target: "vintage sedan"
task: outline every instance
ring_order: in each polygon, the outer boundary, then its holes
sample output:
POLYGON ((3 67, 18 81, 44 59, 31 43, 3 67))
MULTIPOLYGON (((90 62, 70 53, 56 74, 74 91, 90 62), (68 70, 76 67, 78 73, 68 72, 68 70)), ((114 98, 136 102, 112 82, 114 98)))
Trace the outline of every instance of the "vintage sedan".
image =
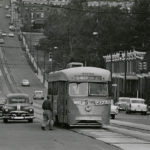
POLYGON ((5 103, 6 99, 4 96, 0 96, 0 115, 2 115, 2 110, 5 103))
POLYGON ((5 42, 3 38, 0 38, 0 44, 4 44, 5 42))
POLYGON ((115 118, 119 111, 118 112, 119 108, 119 107, 115 105, 114 106, 114 102, 115 101, 111 100, 111 110, 110 111, 111 119, 115 119, 115 118))
POLYGON ((44 92, 41 90, 35 90, 34 92, 33 99, 44 99, 44 92))
POLYGON ((9 37, 14 37, 14 33, 11 32, 9 33, 8 34, 9 37))
POLYGON ((22 86, 30 86, 30 83, 28 79, 23 79, 21 83, 22 86))
POLYGON ((7 120, 28 120, 29 122, 33 122, 34 116, 34 110, 32 104, 33 102, 30 101, 29 96, 28 94, 20 93, 11 93, 6 96, 6 100, 2 110, 3 122, 6 123, 9 121, 7 120))

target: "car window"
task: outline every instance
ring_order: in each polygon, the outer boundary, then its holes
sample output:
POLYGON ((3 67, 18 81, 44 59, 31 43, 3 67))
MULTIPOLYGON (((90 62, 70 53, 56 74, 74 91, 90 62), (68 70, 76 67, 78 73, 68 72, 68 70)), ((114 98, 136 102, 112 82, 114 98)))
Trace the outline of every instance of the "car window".
POLYGON ((120 99, 119 102, 128 102, 130 100, 128 99, 120 99))
POLYGON ((9 98, 8 101, 9 104, 20 103, 28 103, 29 101, 29 99, 25 98, 9 98))
POLYGON ((35 91, 35 94, 43 94, 43 92, 41 91, 35 91))
POLYGON ((131 100, 131 103, 135 103, 144 104, 144 101, 140 100, 142 101, 138 100, 131 100))

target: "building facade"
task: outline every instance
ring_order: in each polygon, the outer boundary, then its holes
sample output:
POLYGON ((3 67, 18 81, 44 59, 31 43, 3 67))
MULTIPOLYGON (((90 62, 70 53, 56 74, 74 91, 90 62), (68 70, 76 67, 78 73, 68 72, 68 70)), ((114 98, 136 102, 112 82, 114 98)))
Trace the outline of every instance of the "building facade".
POLYGON ((145 93, 145 89, 147 85, 148 82, 145 81, 150 79, 150 73, 148 72, 147 65, 148 67, 147 61, 143 58, 145 58, 146 52, 141 52, 137 51, 133 50, 135 51, 131 51, 125 52, 121 51, 117 53, 110 55, 104 56, 104 57, 106 64, 106 69, 110 70, 112 74, 112 92, 115 99, 116 99, 121 96, 138 97, 143 97, 143 98, 147 97, 147 94, 145 93))
POLYGON ((43 29, 45 22, 45 21, 48 16, 49 12, 52 8, 52 6, 61 5, 67 5, 69 1, 70 0, 18 0, 18 8, 20 15, 21 13, 21 18, 23 26, 24 26, 24 30, 27 31, 35 29, 43 29))

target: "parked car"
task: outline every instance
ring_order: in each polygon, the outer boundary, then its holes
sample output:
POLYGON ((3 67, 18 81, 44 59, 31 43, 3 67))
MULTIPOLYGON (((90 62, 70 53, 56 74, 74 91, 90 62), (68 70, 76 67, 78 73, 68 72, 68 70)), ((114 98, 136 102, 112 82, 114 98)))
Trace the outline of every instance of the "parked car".
POLYGON ((9 37, 14 37, 14 33, 11 32, 9 33, 8 34, 9 37))
POLYGON ((6 123, 9 121, 7 120, 28 120, 29 122, 33 122, 34 116, 34 110, 32 104, 32 103, 29 98, 29 95, 24 93, 11 93, 6 96, 6 100, 2 110, 3 122, 6 123))
POLYGON ((41 90, 35 90, 34 92, 33 99, 44 99, 44 92, 41 90))
POLYGON ((9 6, 7 5, 5 5, 5 9, 9 9, 9 6))
POLYGON ((3 36, 7 36, 7 33, 6 32, 2 32, 1 35, 3 36))
POLYGON ((1 98, 0 96, 0 112, 2 112, 3 107, 5 103, 6 99, 3 95, 1 98))
POLYGON ((11 31, 15 31, 15 26, 11 25, 10 24, 9 28, 11 31))
POLYGON ((115 105, 114 106, 114 102, 115 101, 111 100, 111 110, 110 111, 111 119, 115 119, 115 118, 119 111, 118 112, 119 108, 119 107, 115 105))
POLYGON ((116 104, 119 108, 119 110, 126 110, 127 104, 129 102, 130 98, 128 97, 120 97, 119 96, 118 101, 116 104))
POLYGON ((5 43, 3 38, 0 38, 0 44, 4 44, 5 43))
POLYGON ((148 106, 145 104, 145 100, 141 98, 130 98, 129 102, 127 104, 126 113, 136 112, 140 112, 141 114, 145 114, 146 116, 147 112, 148 108, 147 110, 148 106))
POLYGON ((30 83, 28 79, 23 79, 21 83, 22 86, 30 86, 30 83))
POLYGON ((12 16, 10 14, 6 14, 6 17, 9 18, 12 16))
POLYGON ((147 109, 147 115, 150 115, 150 106, 148 106, 147 109))

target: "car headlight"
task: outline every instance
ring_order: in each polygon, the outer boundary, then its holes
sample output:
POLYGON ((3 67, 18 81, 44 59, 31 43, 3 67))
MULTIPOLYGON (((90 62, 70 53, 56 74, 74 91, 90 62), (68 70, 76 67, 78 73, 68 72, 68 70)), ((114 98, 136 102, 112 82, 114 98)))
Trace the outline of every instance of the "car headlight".
POLYGON ((4 111, 7 112, 9 111, 8 108, 5 108, 4 111))
POLYGON ((33 112, 33 109, 31 108, 30 107, 29 112, 33 112))

